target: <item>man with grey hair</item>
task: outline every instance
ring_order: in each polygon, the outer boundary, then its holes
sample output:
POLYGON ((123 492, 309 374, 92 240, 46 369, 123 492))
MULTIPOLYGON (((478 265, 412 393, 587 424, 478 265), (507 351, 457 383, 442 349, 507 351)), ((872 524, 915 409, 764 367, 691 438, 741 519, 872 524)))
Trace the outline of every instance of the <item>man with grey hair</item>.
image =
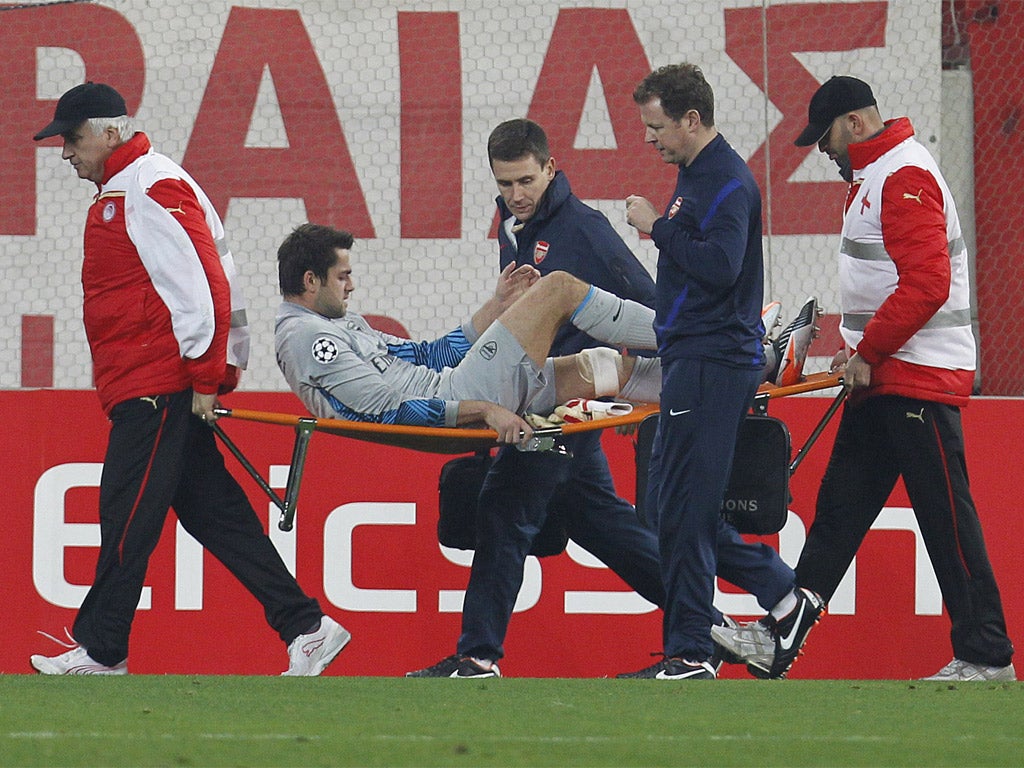
POLYGON ((185 530, 216 556, 263 605, 267 620, 288 647, 289 676, 318 676, 350 640, 350 633, 322 612, 318 603, 301 590, 268 537, 241 487, 226 469, 210 428, 218 395, 233 390, 248 358, 248 335, 244 309, 220 218, 202 189, 179 165, 153 150, 146 134, 134 131, 123 97, 109 85, 90 82, 71 88, 57 103, 54 120, 33 137, 36 141, 55 136, 63 138, 63 155, 81 178, 96 183, 98 191, 86 219, 82 276, 85 330, 90 344, 97 393, 111 426, 100 486, 99 513, 101 540, 94 582, 80 607, 64 653, 53 657, 33 655, 30 664, 42 674, 126 674, 130 631, 148 565, 171 505, 185 530))

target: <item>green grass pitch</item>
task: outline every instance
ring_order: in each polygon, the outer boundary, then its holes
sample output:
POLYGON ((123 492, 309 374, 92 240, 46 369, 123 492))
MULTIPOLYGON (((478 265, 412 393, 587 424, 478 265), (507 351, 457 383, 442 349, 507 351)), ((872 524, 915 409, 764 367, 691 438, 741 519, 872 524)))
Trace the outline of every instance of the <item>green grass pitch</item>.
POLYGON ((1024 683, 957 684, 881 681, 624 681, 604 679, 497 679, 472 681, 350 677, 290 678, 195 676, 150 676, 58 678, 5 674, 0 677, 0 766, 890 766, 1018 766, 1024 764, 1024 683))

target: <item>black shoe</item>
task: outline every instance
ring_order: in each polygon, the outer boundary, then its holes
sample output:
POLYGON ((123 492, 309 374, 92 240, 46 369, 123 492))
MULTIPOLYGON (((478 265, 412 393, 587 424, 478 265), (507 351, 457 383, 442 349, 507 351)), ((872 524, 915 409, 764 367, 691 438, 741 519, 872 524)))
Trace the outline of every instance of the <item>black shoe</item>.
POLYGON ((824 602, 818 594, 806 588, 800 588, 796 590, 798 602, 795 608, 783 618, 777 620, 769 614, 761 620, 774 642, 774 654, 770 664, 766 664, 764 658, 748 659, 747 669, 752 675, 761 679, 777 679, 784 678, 799 654, 810 631, 819 620, 825 609, 824 602))
POLYGON ((781 331, 778 337, 771 342, 773 353, 771 363, 772 367, 766 369, 765 377, 768 382, 781 386, 787 386, 795 384, 802 380, 803 369, 810 345, 819 334, 818 320, 821 313, 816 297, 809 297, 794 320, 781 331))
POLYGON ((716 670, 709 661, 693 661, 675 657, 667 657, 650 666, 635 672, 618 674, 617 679, 653 679, 672 680, 695 679, 716 679, 716 670))
POLYGON ((466 678, 496 678, 501 676, 498 665, 494 661, 478 659, 474 657, 466 656, 461 657, 457 670, 449 677, 466 678))
POLYGON ((477 677, 481 678, 494 677, 500 677, 500 672, 496 663, 488 662, 459 654, 455 654, 445 658, 430 667, 406 673, 406 677, 444 678, 448 677, 469 678, 477 677))
POLYGON ((434 665, 418 670, 406 673, 405 677, 450 677, 456 670, 457 672, 462 656, 457 654, 446 657, 434 665))

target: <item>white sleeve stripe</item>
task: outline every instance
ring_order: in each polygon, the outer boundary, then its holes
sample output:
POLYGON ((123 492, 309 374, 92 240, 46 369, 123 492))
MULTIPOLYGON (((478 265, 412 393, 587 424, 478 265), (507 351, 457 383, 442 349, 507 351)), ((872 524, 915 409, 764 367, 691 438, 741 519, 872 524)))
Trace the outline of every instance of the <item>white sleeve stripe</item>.
POLYGON ((183 357, 194 359, 201 357, 209 348, 214 336, 215 312, 211 289, 197 251, 186 231, 165 208, 147 195, 136 182, 127 185, 125 212, 127 232, 135 246, 156 290, 170 312, 173 330, 183 357))

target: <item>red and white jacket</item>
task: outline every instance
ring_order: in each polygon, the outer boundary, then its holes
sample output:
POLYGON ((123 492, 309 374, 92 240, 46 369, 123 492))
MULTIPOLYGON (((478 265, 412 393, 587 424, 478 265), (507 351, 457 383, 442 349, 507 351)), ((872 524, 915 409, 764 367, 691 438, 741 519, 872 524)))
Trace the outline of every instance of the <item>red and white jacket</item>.
POLYGON ((965 405, 973 387, 976 352, 971 320, 968 256, 954 201, 933 157, 914 137, 914 129, 907 118, 887 122, 885 130, 869 140, 848 145, 854 177, 847 197, 839 260, 842 319, 840 330, 847 346, 871 365, 871 385, 862 395, 894 394, 955 405, 965 405))
POLYGON ((237 385, 238 371, 247 365, 249 342, 243 298, 238 288, 232 256, 225 244, 223 225, 205 193, 183 169, 168 158, 153 151, 146 134, 139 133, 116 149, 106 163, 103 180, 86 219, 82 275, 85 328, 92 354, 94 382, 104 411, 127 399, 171 393, 191 388, 205 394, 229 391, 237 385))

